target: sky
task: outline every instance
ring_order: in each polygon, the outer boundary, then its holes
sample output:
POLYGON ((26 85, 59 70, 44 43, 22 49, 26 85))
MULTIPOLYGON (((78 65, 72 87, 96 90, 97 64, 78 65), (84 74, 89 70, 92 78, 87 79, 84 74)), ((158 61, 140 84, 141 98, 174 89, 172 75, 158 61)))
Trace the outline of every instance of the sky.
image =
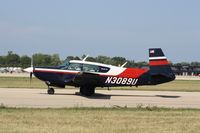
POLYGON ((148 61, 148 48, 159 47, 163 49, 167 57, 174 63, 186 61, 187 62, 200 61, 200 7, 199 9, 200 1, 198 0, 0 0, 0 55, 5 55, 8 51, 12 51, 20 55, 28 55, 30 56, 35 53, 53 54, 58 53, 62 59, 70 55, 79 56, 84 54, 92 56, 104 55, 107 56, 121 56, 131 60, 140 61, 148 61))

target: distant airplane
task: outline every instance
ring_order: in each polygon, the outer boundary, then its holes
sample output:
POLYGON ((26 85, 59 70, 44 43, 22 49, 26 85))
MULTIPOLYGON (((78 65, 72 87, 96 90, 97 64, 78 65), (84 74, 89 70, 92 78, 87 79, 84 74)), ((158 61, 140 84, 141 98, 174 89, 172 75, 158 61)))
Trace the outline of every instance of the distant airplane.
POLYGON ((54 90, 52 87, 56 87, 65 88, 65 85, 80 87, 80 91, 81 95, 88 96, 92 96, 95 92, 95 88, 97 87, 132 86, 155 85, 172 81, 175 79, 175 75, 172 70, 168 61, 161 49, 162 48, 150 48, 149 51, 149 69, 129 68, 125 68, 126 63, 120 67, 109 65, 98 63, 90 62, 86 61, 87 57, 82 60, 74 60, 66 61, 63 65, 54 67, 30 67, 25 69, 26 72, 30 72, 30 77, 33 74, 39 79, 45 82, 48 87, 47 94, 54 94, 54 90))

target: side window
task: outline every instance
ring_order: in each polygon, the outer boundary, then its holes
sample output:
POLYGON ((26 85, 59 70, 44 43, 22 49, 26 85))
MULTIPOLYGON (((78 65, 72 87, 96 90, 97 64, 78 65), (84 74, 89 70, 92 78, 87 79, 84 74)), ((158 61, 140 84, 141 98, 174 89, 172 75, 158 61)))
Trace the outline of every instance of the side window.
POLYGON ((82 64, 75 63, 71 63, 68 67, 67 69, 70 70, 81 71, 82 69, 82 64))
POLYGON ((83 64, 83 71, 88 72, 99 72, 99 67, 94 65, 83 64))
POLYGON ((99 68, 99 72, 105 73, 109 71, 111 69, 107 67, 104 67, 100 66, 99 68))
POLYGON ((107 67, 98 66, 94 65, 83 64, 83 71, 88 72, 98 72, 105 73, 109 71, 111 69, 107 67))

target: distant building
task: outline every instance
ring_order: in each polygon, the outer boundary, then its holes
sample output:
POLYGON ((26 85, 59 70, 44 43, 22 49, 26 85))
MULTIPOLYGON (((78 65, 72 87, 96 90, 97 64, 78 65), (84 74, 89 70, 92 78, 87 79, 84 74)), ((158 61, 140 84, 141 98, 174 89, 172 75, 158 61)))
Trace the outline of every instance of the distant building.
POLYGON ((172 66, 172 69, 176 75, 188 76, 192 76, 199 75, 200 73, 200 66, 172 66))

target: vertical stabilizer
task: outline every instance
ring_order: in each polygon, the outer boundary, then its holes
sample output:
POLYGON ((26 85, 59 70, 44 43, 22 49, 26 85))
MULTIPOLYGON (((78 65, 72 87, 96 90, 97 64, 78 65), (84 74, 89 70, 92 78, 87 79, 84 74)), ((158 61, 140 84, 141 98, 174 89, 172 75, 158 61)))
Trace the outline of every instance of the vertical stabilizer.
POLYGON ((161 48, 151 48, 153 49, 149 49, 149 65, 152 66, 158 66, 169 65, 169 63, 163 52, 161 48))
POLYGON ((169 62, 165 56, 161 48, 150 48, 149 51, 149 60, 150 72, 153 85, 154 84, 158 84, 174 80, 175 78, 175 76, 172 70, 169 62))

